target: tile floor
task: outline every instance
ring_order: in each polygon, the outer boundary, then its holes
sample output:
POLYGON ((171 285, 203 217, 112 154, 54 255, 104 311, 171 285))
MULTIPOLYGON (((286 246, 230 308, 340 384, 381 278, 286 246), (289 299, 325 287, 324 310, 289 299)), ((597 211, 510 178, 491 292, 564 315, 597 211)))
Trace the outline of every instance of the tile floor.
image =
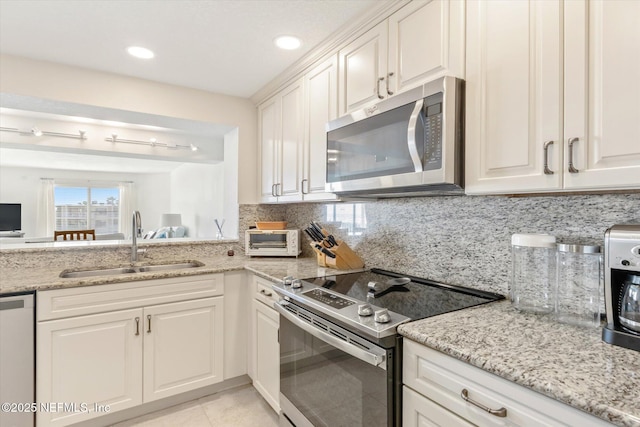
POLYGON ((112 427, 248 427, 278 427, 278 416, 251 385, 246 385, 221 392, 163 410, 152 413, 116 424, 112 427))

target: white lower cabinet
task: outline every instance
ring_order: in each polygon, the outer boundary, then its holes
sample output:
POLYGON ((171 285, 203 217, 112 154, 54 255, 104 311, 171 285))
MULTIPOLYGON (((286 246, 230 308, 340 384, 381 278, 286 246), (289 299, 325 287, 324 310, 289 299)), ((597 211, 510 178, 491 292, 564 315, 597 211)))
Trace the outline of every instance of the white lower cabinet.
POLYGON ((492 426, 503 426, 507 425, 524 426, 611 426, 607 422, 521 386, 405 338, 403 345, 403 426, 467 426, 471 425, 492 426), (463 398, 462 393, 466 393, 468 401, 463 398))
POLYGON ((271 288, 271 282, 253 275, 254 298, 252 302, 252 321, 251 332, 252 340, 250 344, 252 369, 250 369, 254 387, 277 413, 280 409, 279 400, 280 381, 279 380, 280 370, 279 366, 280 362, 279 338, 279 315, 271 306, 278 299, 275 293, 271 288))
POLYGON ((220 382, 223 378, 223 313, 224 307, 222 274, 188 279, 160 280, 39 292, 39 319, 52 319, 37 322, 36 389, 36 401, 40 404, 56 403, 55 411, 37 411, 37 426, 64 426, 220 382), (73 311, 75 307, 90 307, 98 313, 61 318, 66 310, 73 311), (173 299, 182 301, 151 304, 160 300, 165 301, 173 299), (211 296, 188 300, 195 295, 211 296), (170 293, 153 290, 158 289, 171 289, 170 293), (144 295, 144 288, 149 288, 150 295, 144 295), (106 311, 119 306, 122 310, 106 311))
POLYGON ((223 363, 223 296, 149 307, 144 309, 145 329, 144 333, 143 382, 143 401, 148 402, 222 381, 223 363))

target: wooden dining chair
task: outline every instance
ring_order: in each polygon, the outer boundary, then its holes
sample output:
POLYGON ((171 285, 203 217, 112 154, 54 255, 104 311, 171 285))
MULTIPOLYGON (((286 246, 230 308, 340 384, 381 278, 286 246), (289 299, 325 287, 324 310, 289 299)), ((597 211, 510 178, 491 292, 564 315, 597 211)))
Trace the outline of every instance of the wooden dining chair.
POLYGON ((91 229, 89 230, 74 230, 58 231, 54 231, 54 241, 58 241, 58 237, 62 235, 62 240, 66 241, 69 240, 96 240, 95 229, 91 229))

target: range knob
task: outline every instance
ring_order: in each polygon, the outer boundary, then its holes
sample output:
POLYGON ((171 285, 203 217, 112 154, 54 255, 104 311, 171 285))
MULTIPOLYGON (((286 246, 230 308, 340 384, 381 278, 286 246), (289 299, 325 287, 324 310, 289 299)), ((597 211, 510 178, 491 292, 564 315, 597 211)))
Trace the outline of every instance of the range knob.
POLYGON ((391 319, 387 309, 383 309, 375 311, 374 320, 375 322, 380 323, 386 323, 390 322, 391 319))
POLYGON ((294 279, 291 284, 291 285, 293 289, 298 289, 302 287, 302 283, 300 279, 294 279))
POLYGON ((363 317, 370 316, 374 314, 373 310, 370 304, 362 304, 358 306, 358 315, 363 317))
POLYGON ((283 278, 283 284, 286 286, 291 286, 292 284, 293 278, 292 276, 288 276, 283 278))

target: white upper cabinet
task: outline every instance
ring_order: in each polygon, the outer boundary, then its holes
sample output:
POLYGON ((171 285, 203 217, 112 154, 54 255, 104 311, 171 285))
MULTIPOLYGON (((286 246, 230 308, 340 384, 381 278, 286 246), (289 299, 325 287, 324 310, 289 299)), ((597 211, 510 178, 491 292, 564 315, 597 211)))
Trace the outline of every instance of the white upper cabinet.
POLYGON ((260 105, 258 109, 259 125, 259 137, 261 165, 260 197, 262 202, 272 202, 277 201, 277 196, 275 192, 275 186, 278 181, 277 171, 278 167, 279 151, 279 134, 278 126, 280 102, 278 97, 274 97, 260 105))
POLYGON ((567 172, 570 159, 576 171, 565 174, 565 189, 640 188, 640 27, 640 3, 636 0, 602 1, 569 1, 564 3, 565 31, 565 112, 564 143, 567 147, 567 159, 562 167, 567 172), (573 157, 569 157, 568 147, 569 141, 573 141, 573 157))
POLYGON ((340 90, 340 113, 342 114, 359 109, 366 105, 386 97, 385 85, 387 73, 387 49, 388 29, 386 21, 373 28, 341 50, 339 54, 340 90))
POLYGON ((337 56, 332 56, 305 75, 305 82, 306 94, 305 98, 306 112, 302 191, 304 200, 323 200, 334 199, 336 195, 325 192, 326 174, 326 124, 337 117, 338 112, 337 101, 338 97, 337 80, 337 56))
POLYGON ((409 3, 386 20, 376 26, 340 50, 339 55, 339 110, 341 115, 348 113, 443 75, 453 75, 464 79, 464 0, 417 0, 409 3))
POLYGON ((640 4, 634 0, 601 2, 573 1, 564 3, 556 2, 491 0, 467 3, 466 134, 466 192, 470 194, 543 192, 553 191, 639 188, 640 181, 640 83, 629 76, 640 75, 640 35, 636 27, 640 19, 640 4))
POLYGON ((258 111, 259 119, 261 171, 260 195, 263 202, 289 201, 301 200, 303 137, 304 114, 303 109, 303 81, 301 78, 259 106, 258 111))
POLYGON ((523 1, 472 1, 467 4, 466 132, 465 139, 466 175, 465 186, 467 193, 559 189, 562 184, 561 173, 545 174, 544 167, 546 142, 549 166, 558 168, 561 161, 562 139, 561 75, 562 70, 561 35, 561 4, 557 2, 523 1))

